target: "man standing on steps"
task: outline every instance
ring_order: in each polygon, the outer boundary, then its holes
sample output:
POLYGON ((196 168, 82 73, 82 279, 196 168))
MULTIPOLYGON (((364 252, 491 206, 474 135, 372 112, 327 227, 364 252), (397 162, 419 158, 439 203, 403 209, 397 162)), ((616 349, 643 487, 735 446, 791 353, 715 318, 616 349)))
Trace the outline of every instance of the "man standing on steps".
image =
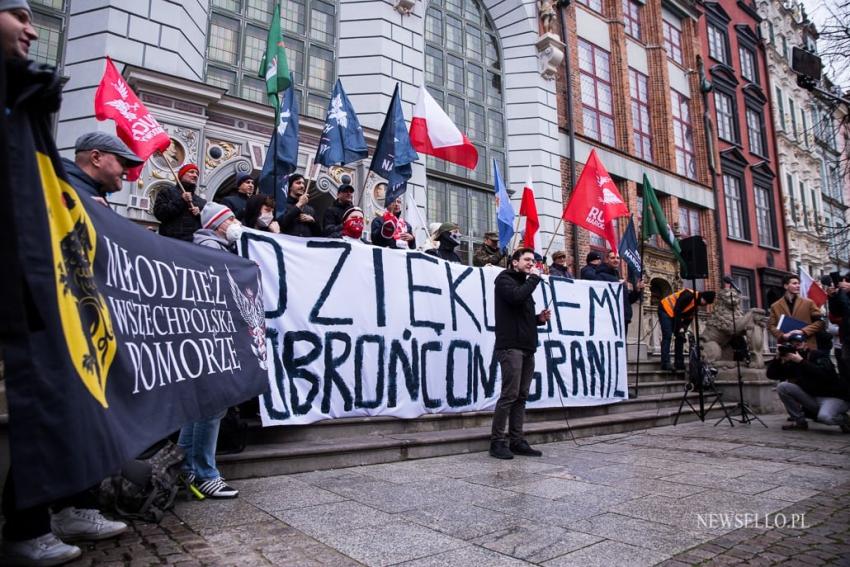
POLYGON ((500 364, 502 385, 500 395, 493 417, 491 437, 490 456, 501 459, 512 459, 515 454, 526 456, 542 456, 542 452, 531 447, 523 437, 523 426, 525 406, 534 369, 534 357, 537 346, 537 326, 547 324, 552 314, 547 308, 536 314, 532 294, 541 280, 539 273, 535 268, 534 250, 521 247, 512 254, 510 267, 499 274, 495 281, 495 316, 496 338, 493 355, 500 364), (510 444, 506 443, 505 428, 507 424, 510 444))

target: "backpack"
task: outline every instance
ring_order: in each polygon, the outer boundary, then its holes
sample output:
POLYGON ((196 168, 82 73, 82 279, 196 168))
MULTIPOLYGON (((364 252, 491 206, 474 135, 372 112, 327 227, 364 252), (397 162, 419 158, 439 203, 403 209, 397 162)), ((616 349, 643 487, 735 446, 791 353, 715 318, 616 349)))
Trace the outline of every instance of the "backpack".
POLYGON ((159 523, 166 511, 172 508, 182 481, 181 466, 184 460, 183 450, 170 440, 149 450, 138 458, 127 462, 121 468, 120 473, 103 480, 99 488, 99 500, 103 510, 110 511, 123 518, 159 523))

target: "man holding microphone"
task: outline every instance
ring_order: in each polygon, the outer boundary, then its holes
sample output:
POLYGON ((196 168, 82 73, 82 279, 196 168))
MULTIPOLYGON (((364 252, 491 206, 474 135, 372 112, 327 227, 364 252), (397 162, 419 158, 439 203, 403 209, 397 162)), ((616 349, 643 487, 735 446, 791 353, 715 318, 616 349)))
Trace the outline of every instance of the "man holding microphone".
POLYGON ((551 312, 547 308, 536 314, 532 293, 541 281, 539 270, 535 269, 534 251, 529 248, 520 248, 512 254, 510 267, 499 274, 495 281, 495 318, 496 336, 494 356, 500 365, 502 381, 501 392, 493 417, 491 437, 490 456, 501 459, 512 459, 515 454, 525 456, 542 456, 542 452, 531 447, 523 437, 523 426, 525 407, 534 370, 534 357, 537 346, 537 326, 546 324, 550 320, 551 312), (508 426, 507 437, 505 430, 508 426))

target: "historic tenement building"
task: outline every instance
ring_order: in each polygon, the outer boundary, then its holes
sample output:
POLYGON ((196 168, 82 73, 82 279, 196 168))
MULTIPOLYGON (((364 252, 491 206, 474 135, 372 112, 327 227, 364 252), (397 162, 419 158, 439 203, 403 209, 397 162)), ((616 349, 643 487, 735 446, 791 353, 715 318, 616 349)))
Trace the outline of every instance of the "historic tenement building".
MULTIPOLYGON (((720 270, 714 216, 717 203, 712 187, 703 117, 704 107, 697 62, 700 51, 699 31, 702 8, 692 1, 579 0, 563 10, 566 25, 573 113, 569 116, 562 72, 559 105, 559 118, 564 199, 569 198, 569 134, 570 118, 575 130, 575 152, 578 174, 591 149, 595 149, 627 200, 640 232, 643 174, 647 175, 658 195, 666 215, 680 238, 700 234, 708 244, 710 281, 698 280, 698 287, 715 288, 720 270)), ((647 290, 641 334, 651 343, 657 342, 657 328, 654 334, 657 300, 684 284, 679 276, 678 265, 671 251, 657 238, 647 244, 645 262, 647 290)), ((579 259, 582 264, 587 250, 605 248, 604 242, 579 230, 579 259)), ((572 230, 568 227, 565 233, 568 252, 572 251, 572 230)), ((638 329, 635 323, 630 330, 635 341, 638 329)))
POLYGON ((719 206, 717 215, 721 226, 721 255, 724 273, 731 275, 743 293, 743 307, 768 307, 784 293, 781 281, 787 269, 785 226, 782 219, 776 144, 773 132, 773 120, 768 103, 770 90, 765 46, 759 31, 760 18, 754 3, 746 1, 703 2, 704 16, 700 22, 700 35, 706 77, 713 87, 709 97, 709 115, 715 139, 716 187, 719 206))
POLYGON ((822 132, 829 129, 833 119, 831 113, 820 113, 825 106, 809 92, 797 85, 796 75, 791 68, 792 47, 798 47, 816 52, 817 31, 800 3, 761 0, 756 8, 764 20, 761 27, 763 36, 766 40, 779 168, 778 174, 781 185, 788 238, 789 270, 796 272, 801 266, 814 276, 830 271, 830 244, 825 227, 829 224, 839 192, 830 193, 829 168, 823 158, 831 152, 822 132))

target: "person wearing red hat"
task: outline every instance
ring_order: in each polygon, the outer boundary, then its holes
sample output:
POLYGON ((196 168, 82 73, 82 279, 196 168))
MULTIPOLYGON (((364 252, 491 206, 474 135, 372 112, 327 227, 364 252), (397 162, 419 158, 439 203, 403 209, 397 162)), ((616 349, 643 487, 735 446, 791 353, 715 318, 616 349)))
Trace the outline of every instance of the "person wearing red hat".
POLYGON ((154 207, 154 216, 160 221, 159 234, 165 236, 191 242, 195 231, 201 228, 200 214, 206 203, 205 199, 195 194, 199 173, 198 165, 188 163, 181 167, 178 172, 179 183, 160 191, 156 197, 154 207))

